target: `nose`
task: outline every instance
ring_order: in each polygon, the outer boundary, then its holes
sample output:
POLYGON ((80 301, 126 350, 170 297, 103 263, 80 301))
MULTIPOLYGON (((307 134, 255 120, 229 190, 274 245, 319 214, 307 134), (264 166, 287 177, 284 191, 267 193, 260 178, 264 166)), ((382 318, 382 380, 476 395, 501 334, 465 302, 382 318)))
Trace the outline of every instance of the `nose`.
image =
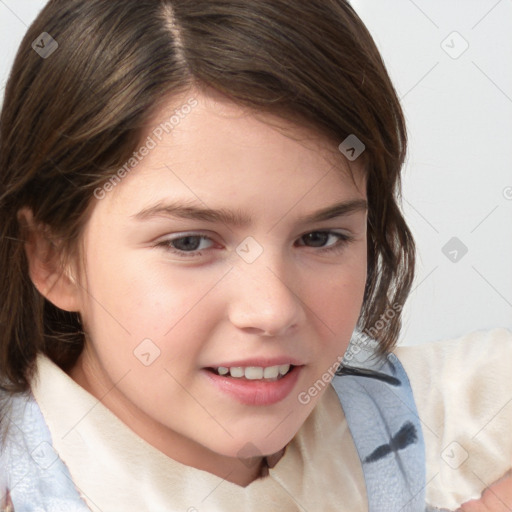
POLYGON ((266 258, 262 255, 254 262, 249 264, 242 261, 231 277, 231 286, 230 303, 228 307, 230 322, 238 328, 250 333, 266 336, 282 336, 302 322, 304 313, 303 302, 291 286, 291 271, 285 272, 283 263, 276 264, 276 259, 266 258))

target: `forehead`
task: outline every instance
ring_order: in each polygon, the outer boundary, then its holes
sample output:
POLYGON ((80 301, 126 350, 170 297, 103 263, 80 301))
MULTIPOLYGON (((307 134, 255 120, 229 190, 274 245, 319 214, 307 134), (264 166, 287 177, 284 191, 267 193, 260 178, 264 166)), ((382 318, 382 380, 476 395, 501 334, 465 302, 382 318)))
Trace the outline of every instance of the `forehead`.
POLYGON ((349 163, 334 143, 303 126, 299 126, 276 116, 254 111, 234 103, 219 93, 207 93, 192 89, 185 94, 170 99, 158 107, 147 126, 140 144, 140 154, 145 145, 144 157, 130 163, 130 170, 108 195, 108 201, 117 207, 124 206, 131 210, 148 200, 166 196, 180 195, 208 203, 262 202, 269 205, 284 195, 283 203, 300 200, 304 203, 309 199, 315 202, 323 195, 326 201, 335 200, 341 194, 349 195, 357 192, 365 197, 365 179, 362 161, 349 163))

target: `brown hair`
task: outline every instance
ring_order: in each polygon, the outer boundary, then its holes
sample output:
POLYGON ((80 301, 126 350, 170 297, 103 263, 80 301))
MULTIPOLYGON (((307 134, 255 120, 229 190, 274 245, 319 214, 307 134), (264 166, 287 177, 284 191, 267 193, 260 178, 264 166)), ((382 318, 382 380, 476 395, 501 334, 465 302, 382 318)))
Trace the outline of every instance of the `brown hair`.
MULTIPOLYGON (((372 328, 392 305, 403 304, 409 292, 414 270, 414 242, 399 209, 400 172, 406 153, 406 131, 400 105, 376 46, 361 20, 345 0, 310 0, 298 3, 285 0, 51 0, 33 23, 22 41, 8 81, 0 121, 0 324, 0 372, 3 388, 11 392, 27 391, 38 351, 44 353, 66 371, 74 365, 85 344, 78 313, 62 311, 40 295, 30 280, 23 241, 25 235, 15 215, 22 206, 30 207, 38 223, 64 242, 63 252, 74 254, 94 199, 93 192, 129 159, 139 143, 145 126, 163 99, 188 91, 192 85, 207 86, 223 93, 238 104, 311 128, 337 145, 352 133, 364 143, 368 202, 368 277, 359 325, 362 330, 372 328), (45 31, 59 44, 55 52, 44 58, 31 46, 45 31)), ((400 310, 376 334, 383 351, 395 346, 400 327, 400 310)))

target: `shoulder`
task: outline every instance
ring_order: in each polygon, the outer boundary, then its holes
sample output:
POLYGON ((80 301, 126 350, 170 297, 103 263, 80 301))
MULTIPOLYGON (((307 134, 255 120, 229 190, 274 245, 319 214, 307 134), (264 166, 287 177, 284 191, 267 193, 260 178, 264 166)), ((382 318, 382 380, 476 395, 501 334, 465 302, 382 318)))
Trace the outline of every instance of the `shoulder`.
POLYGON ((506 329, 494 329, 489 331, 478 331, 456 338, 417 346, 399 347, 394 352, 404 367, 411 383, 425 439, 427 462, 427 501, 432 505, 453 509, 469 499, 477 498, 488 485, 502 477, 512 466, 512 437, 510 430, 512 419, 512 332, 506 329))
POLYGON ((405 346, 397 347, 394 352, 406 369, 412 369, 419 370, 423 373, 440 373, 454 370, 459 371, 463 366, 465 371, 480 371, 484 368, 488 368, 495 365, 503 369, 511 362, 508 356, 512 356, 512 331, 502 328, 498 328, 487 331, 477 331, 455 338, 433 342, 415 346, 405 346))
POLYGON ((500 328, 487 331, 478 331, 456 338, 428 343, 417 346, 397 347, 394 352, 405 369, 411 384, 418 409, 429 415, 434 425, 443 423, 446 417, 452 417, 460 424, 463 418, 474 417, 480 423, 491 414, 499 414, 497 409, 504 408, 503 414, 512 416, 512 331, 500 328))

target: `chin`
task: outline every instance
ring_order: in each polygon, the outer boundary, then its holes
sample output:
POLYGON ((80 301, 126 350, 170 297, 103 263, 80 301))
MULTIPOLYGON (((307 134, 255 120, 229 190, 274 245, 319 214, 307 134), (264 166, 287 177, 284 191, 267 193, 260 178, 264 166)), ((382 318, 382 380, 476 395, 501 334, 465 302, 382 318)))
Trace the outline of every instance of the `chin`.
POLYGON ((246 458, 267 456, 278 452, 288 444, 295 435, 296 430, 284 432, 274 433, 270 435, 266 433, 268 429, 256 429, 252 428, 242 432, 238 436, 233 433, 233 438, 231 438, 221 445, 218 444, 218 439, 212 441, 207 447, 211 450, 223 456, 237 458, 246 458))

